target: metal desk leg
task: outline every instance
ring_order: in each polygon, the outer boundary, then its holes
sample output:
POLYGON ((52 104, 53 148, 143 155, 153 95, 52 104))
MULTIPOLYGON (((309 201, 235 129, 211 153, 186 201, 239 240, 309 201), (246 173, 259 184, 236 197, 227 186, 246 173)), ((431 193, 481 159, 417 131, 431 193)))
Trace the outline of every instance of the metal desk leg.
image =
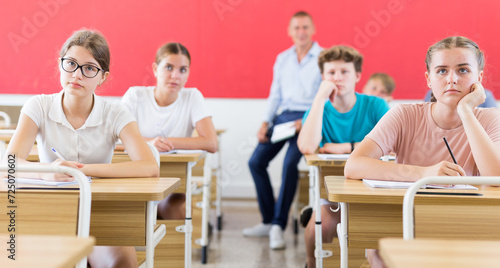
POLYGON ((315 190, 314 199, 314 205, 316 214, 315 221, 315 248, 316 268, 323 268, 323 258, 329 257, 332 255, 332 251, 327 251, 322 249, 322 234, 321 217, 320 194, 320 178, 318 168, 317 166, 311 166, 311 170, 314 176, 314 192, 315 190))
POLYGON ((341 220, 339 224, 337 226, 337 232, 340 248, 340 254, 341 252, 340 260, 341 264, 340 267, 343 268, 347 268, 348 266, 348 244, 347 238, 348 240, 347 227, 348 222, 347 211, 347 204, 343 202, 339 203, 341 215, 341 220))
POLYGON ((185 232, 185 268, 191 268, 192 258, 192 233, 193 229, 192 222, 192 211, 191 207, 192 203, 192 190, 191 186, 192 182, 192 166, 193 168, 197 162, 187 162, 186 179, 186 214, 185 225, 176 227, 176 230, 180 232, 185 232))
POLYGON ((207 257, 208 235, 208 230, 210 206, 210 187, 212 172, 211 166, 211 162, 212 154, 208 153, 205 156, 204 174, 203 183, 202 219, 202 236, 199 243, 202 247, 202 255, 201 260, 202 264, 207 264, 207 257))
POLYGON ((148 201, 147 204, 146 227, 146 246, 145 250, 146 254, 146 261, 145 263, 147 268, 151 268, 154 267, 154 256, 155 248, 157 245, 166 234, 166 228, 163 224, 158 227, 156 231, 154 229, 154 225, 156 224, 157 214, 157 206, 161 201, 148 201))
MULTIPOLYGON (((222 163, 221 152, 220 147, 217 153, 217 159, 218 157, 216 173, 217 178, 216 189, 216 209, 217 223, 217 227, 218 231, 222 231, 222 213, 221 209, 222 181, 222 163)), ((220 135, 218 135, 218 143, 220 146, 220 139, 221 141, 220 135)))

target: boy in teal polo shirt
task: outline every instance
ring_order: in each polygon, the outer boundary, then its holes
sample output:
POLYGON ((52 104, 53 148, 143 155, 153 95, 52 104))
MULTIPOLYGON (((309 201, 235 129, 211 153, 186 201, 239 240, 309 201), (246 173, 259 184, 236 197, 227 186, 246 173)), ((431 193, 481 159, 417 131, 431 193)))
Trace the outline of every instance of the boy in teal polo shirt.
MULTIPOLYGON (((303 154, 314 154, 319 145, 319 153, 341 154, 350 153, 359 141, 360 143, 389 109, 388 104, 381 98, 355 93, 355 86, 360 81, 363 56, 353 48, 345 46, 335 46, 327 50, 322 51, 318 58, 318 62, 323 80, 315 97, 311 109, 306 112, 303 119, 303 126, 300 132, 297 143, 300 150, 303 154)), ((336 235, 336 227, 339 220, 340 212, 332 213, 329 208, 336 204, 325 202, 321 207, 323 241, 330 242, 336 235)), ((306 227, 305 238, 308 268, 315 267, 314 248, 315 233, 314 220, 309 220, 306 227)))

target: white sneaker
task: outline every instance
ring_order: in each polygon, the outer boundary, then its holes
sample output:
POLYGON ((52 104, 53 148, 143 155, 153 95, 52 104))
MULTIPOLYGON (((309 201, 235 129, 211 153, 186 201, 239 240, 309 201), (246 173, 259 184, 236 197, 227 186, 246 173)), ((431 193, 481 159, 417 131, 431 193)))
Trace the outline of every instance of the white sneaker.
POLYGON ((285 247, 285 243, 283 233, 283 231, 279 225, 273 224, 269 232, 270 240, 270 248, 273 249, 284 249, 285 247))
POLYGON ((260 223, 256 225, 255 226, 243 229, 243 234, 244 236, 253 237, 263 237, 268 236, 271 229, 271 224, 268 224, 260 223))

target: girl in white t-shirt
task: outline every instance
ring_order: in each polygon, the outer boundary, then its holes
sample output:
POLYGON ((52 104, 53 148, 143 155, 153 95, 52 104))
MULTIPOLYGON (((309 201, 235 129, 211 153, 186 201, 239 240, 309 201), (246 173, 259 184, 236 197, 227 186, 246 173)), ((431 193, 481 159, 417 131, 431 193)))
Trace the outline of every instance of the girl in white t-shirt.
MULTIPOLYGON (((157 52, 155 61, 152 66, 156 80, 156 86, 148 87, 132 87, 123 95, 122 104, 130 110, 137 120, 140 131, 145 140, 151 143, 161 152, 165 152, 175 149, 201 149, 212 153, 217 151, 217 136, 210 114, 206 108, 202 94, 195 88, 184 88, 189 76, 191 60, 190 55, 186 47, 179 43, 167 43, 160 47, 157 52), (197 136, 193 137, 193 130, 197 131, 197 136)), ((164 219, 183 219, 185 215, 184 203, 185 199, 184 194, 172 194, 158 205, 158 217, 164 219)))
MULTIPOLYGON (((20 164, 39 164, 25 161, 36 139, 41 162, 45 164, 66 166, 77 168, 86 175, 100 177, 158 177, 158 167, 152 152, 142 138, 132 115, 124 107, 108 103, 94 94, 97 87, 104 83, 109 74, 110 53, 108 45, 102 34, 89 30, 81 30, 74 33, 65 43, 60 52, 59 67, 62 90, 59 94, 34 96, 23 106, 17 128, 7 149, 7 154, 16 154, 20 164), (118 164, 110 164, 115 144, 119 137, 129 153, 132 161, 118 164), (60 159, 50 150, 53 146, 67 161, 60 159)), ((137 267, 137 259, 134 247, 118 247, 96 246, 87 259, 91 267, 137 267)), ((42 179, 64 181, 74 179, 64 174, 34 174, 42 179)))
MULTIPOLYGON (((426 176, 462 176, 467 175, 500 176, 500 119, 500 110, 493 108, 476 108, 486 99, 482 83, 484 64, 484 55, 476 43, 464 37, 457 36, 445 38, 429 48, 426 59, 427 71, 425 75, 429 88, 431 88, 436 101, 432 103, 399 105, 389 111, 351 154, 345 166, 345 176, 350 179, 366 179, 405 181, 415 181, 426 176), (396 162, 383 162, 378 158, 392 151, 396 154, 396 162), (454 164, 442 137, 446 137, 458 163, 454 164)), ((378 255, 370 252, 371 267, 383 267, 378 255)))

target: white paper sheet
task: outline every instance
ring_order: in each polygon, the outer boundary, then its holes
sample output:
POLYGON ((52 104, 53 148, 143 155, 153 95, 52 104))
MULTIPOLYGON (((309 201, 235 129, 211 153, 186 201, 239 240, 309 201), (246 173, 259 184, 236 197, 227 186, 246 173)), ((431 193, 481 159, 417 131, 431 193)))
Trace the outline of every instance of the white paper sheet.
MULTIPOLYGON (((363 179, 363 182, 369 186, 373 188, 393 188, 404 189, 408 188, 414 184, 413 182, 405 182, 389 181, 373 180, 363 179)), ((434 189, 445 189, 468 190, 478 190, 478 188, 471 185, 458 184, 458 185, 449 186, 441 185, 426 185, 421 188, 434 189)))
POLYGON ((296 133, 295 121, 292 121, 284 123, 275 125, 273 129, 273 132, 270 140, 272 143, 276 143, 294 136, 296 133))

